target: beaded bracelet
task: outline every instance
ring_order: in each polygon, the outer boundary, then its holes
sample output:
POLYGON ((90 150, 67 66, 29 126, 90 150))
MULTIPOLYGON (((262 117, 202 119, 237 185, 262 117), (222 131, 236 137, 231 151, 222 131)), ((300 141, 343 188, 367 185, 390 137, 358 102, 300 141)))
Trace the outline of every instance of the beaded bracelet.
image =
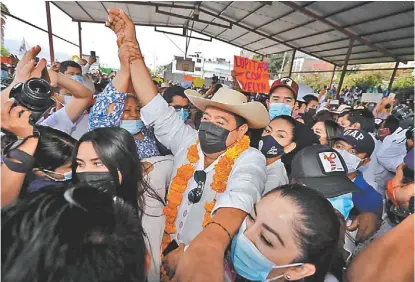
POLYGON ((211 224, 215 224, 222 228, 227 234, 230 240, 232 239, 232 237, 227 229, 221 224, 217 222, 212 221, 208 223, 205 227, 205 228, 211 224))

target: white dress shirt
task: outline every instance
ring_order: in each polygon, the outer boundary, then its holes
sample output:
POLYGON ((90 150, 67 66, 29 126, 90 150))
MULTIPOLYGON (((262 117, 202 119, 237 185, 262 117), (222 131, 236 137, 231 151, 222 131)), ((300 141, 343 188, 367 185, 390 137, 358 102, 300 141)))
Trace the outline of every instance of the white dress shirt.
POLYGON ((289 183, 289 181, 284 164, 282 163, 281 158, 273 163, 267 166, 267 180, 265 186, 265 190, 263 194, 264 195, 275 188, 289 183))
POLYGON ((378 191, 378 186, 375 180, 375 174, 376 170, 379 165, 377 158, 377 154, 382 143, 380 140, 377 140, 373 133, 369 133, 374 141, 375 143, 375 148, 371 156, 369 157, 371 158, 370 162, 366 166, 359 168, 359 171, 363 173, 363 176, 364 180, 376 190, 378 191))
POLYGON ((405 156, 407 154, 405 145, 406 139, 405 132, 406 134, 406 129, 398 128, 394 133, 386 137, 385 138, 380 146, 376 156, 377 161, 379 165, 376 167, 375 176, 375 180, 377 184, 377 191, 383 195, 385 194, 386 182, 394 176, 397 167, 402 163, 405 156))
MULTIPOLYGON (((198 203, 193 204, 188 201, 188 193, 193 189, 198 187, 193 177, 189 180, 188 185, 183 195, 183 199, 181 204, 178 208, 178 213, 175 224, 177 231, 171 238, 187 245, 203 230, 202 225, 205 213, 205 203, 210 202, 216 198, 216 204, 211 214, 220 208, 228 207, 242 210, 250 214, 253 205, 259 201, 264 190, 266 177, 266 165, 265 158, 259 150, 253 148, 249 148, 242 153, 235 162, 228 179, 226 191, 224 193, 218 194, 210 187, 215 170, 214 169, 221 156, 213 163, 204 170, 204 155, 198 144, 199 160, 195 165, 195 171, 199 170, 203 170, 207 173, 204 191, 201 199, 198 203)), ((175 175, 178 168, 185 164, 190 163, 187 159, 187 153, 188 149, 191 145, 195 144, 198 138, 198 132, 194 129, 184 123, 176 113, 173 107, 169 107, 161 95, 157 95, 145 106, 141 110, 141 118, 146 125, 152 125, 156 136, 159 141, 171 151, 174 157, 173 175, 175 175)))

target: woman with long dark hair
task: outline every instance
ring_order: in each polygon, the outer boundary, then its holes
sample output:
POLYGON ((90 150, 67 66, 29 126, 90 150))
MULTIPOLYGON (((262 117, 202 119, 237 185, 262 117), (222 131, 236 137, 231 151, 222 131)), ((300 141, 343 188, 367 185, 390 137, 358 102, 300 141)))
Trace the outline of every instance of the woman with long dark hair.
POLYGON ((331 148, 334 144, 333 138, 340 136, 343 132, 343 128, 333 120, 326 120, 324 121, 318 121, 312 128, 315 134, 319 136, 319 140, 321 145, 327 145, 331 148))
POLYGON ((290 281, 323 282, 330 268, 333 258, 336 256, 340 233, 340 223, 336 214, 329 201, 316 191, 302 185, 295 184, 280 186, 269 192, 254 206, 253 213, 247 216, 238 233, 232 240, 230 256, 228 255, 225 275, 226 281, 290 281))
POLYGON ((94 187, 98 188, 107 192, 114 196, 118 197, 129 203, 137 210, 145 205, 143 197, 144 193, 151 190, 144 179, 142 166, 138 154, 136 154, 136 145, 133 137, 127 130, 116 127, 111 127, 107 128, 98 128, 83 135, 74 149, 72 163, 73 183, 85 182, 94 187), (112 187, 116 187, 114 192, 112 187))
POLYGON ((160 249, 165 220, 163 212, 164 199, 171 176, 172 158, 159 156, 141 160, 136 152, 136 144, 132 135, 124 129, 117 127, 109 127, 107 128, 98 128, 83 135, 74 149, 72 166, 73 182, 85 182, 90 185, 108 193, 113 197, 120 198, 134 207, 141 219, 144 230, 147 234, 148 246, 152 259, 151 267, 148 273, 148 281, 155 281, 159 280, 160 258, 160 249))

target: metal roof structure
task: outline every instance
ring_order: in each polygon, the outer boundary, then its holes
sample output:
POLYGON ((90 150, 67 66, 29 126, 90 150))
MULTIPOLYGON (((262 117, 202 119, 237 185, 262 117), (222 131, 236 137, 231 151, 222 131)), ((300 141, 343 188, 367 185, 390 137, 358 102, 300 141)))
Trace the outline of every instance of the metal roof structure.
POLYGON ((132 19, 136 25, 163 27, 182 28, 185 35, 190 30, 264 56, 291 50, 296 50, 323 60, 338 66, 347 65, 386 62, 405 62, 414 60, 414 2, 410 1, 399 2, 395 1, 328 1, 285 2, 275 1, 227 1, 223 2, 209 1, 165 1, 149 2, 127 1, 58 1, 51 2, 76 22, 105 23, 107 16, 107 8, 122 8, 132 19), (349 44, 352 48, 349 53, 349 44))

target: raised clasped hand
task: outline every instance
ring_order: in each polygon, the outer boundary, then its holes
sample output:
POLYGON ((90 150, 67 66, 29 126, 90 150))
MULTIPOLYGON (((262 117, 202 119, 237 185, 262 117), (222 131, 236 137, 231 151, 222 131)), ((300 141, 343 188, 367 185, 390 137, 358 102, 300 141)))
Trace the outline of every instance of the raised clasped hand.
POLYGON ((122 9, 108 9, 108 18, 105 25, 115 32, 114 33, 117 35, 117 42, 119 48, 122 44, 127 41, 137 43, 135 31, 135 26, 131 19, 128 17, 122 9))

